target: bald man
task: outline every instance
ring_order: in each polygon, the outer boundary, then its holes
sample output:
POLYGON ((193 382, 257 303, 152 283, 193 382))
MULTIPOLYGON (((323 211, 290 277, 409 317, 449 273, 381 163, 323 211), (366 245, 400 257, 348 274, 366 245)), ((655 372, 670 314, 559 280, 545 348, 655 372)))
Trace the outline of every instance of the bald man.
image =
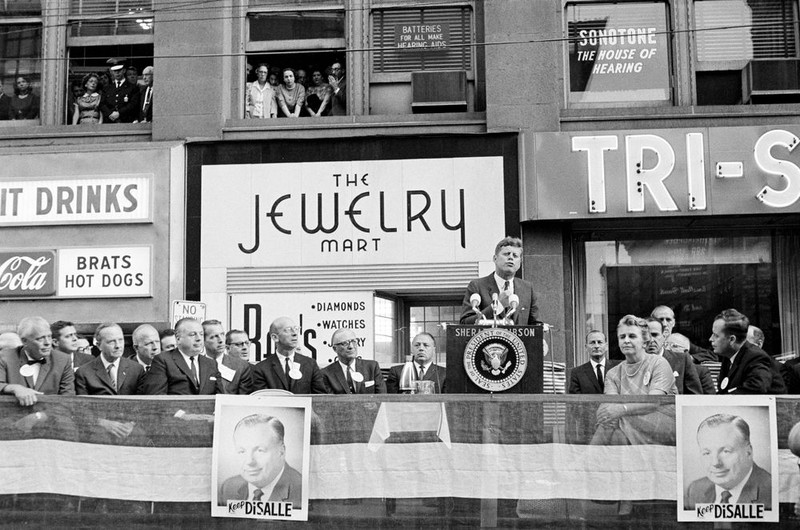
POLYGON ((379 365, 376 361, 361 359, 358 355, 358 346, 359 340, 351 329, 341 328, 334 332, 330 343, 337 355, 337 360, 324 368, 322 371, 325 384, 328 393, 339 394, 386 394, 387 390, 379 365))
POLYGON ((254 367, 253 372, 254 390, 267 389, 281 389, 297 394, 322 394, 326 392, 321 371, 313 358, 297 353, 300 336, 300 329, 293 320, 287 317, 278 317, 270 326, 270 337, 276 348, 276 353, 269 355, 254 367))

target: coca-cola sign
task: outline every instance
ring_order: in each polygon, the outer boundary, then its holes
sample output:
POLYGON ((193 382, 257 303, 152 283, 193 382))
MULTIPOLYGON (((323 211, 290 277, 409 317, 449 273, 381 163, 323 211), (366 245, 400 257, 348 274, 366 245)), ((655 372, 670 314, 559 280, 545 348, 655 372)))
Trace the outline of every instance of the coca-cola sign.
POLYGON ((17 252, 0 252, 0 297, 28 297, 53 296, 56 290, 55 283, 55 251, 17 252))

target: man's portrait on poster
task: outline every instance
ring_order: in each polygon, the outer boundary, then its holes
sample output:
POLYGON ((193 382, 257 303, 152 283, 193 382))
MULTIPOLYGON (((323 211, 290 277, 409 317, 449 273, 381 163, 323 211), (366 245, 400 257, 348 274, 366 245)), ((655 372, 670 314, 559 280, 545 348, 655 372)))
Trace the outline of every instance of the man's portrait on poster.
POLYGON ((271 519, 306 520, 307 488, 307 476, 304 481, 303 470, 308 468, 308 433, 306 427, 308 410, 300 406, 273 406, 274 397, 268 405, 254 406, 250 400, 248 406, 229 404, 217 405, 221 413, 216 416, 219 423, 214 442, 215 472, 214 487, 216 491, 213 513, 217 515, 271 519))
POLYGON ((731 521, 767 521, 776 516, 773 501, 773 476, 776 472, 774 464, 774 430, 771 426, 771 408, 767 403, 750 405, 712 406, 680 406, 681 417, 679 425, 681 429, 679 452, 680 468, 679 482, 682 488, 681 502, 684 520, 731 521))

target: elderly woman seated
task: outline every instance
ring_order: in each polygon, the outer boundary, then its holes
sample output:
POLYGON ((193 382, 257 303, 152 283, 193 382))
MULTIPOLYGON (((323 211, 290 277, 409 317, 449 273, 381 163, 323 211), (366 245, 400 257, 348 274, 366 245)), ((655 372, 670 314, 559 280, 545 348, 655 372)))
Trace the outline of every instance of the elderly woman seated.
MULTIPOLYGON (((625 315, 617 325, 617 336, 620 348, 626 360, 607 371, 604 393, 608 395, 627 395, 634 396, 657 395, 675 395, 677 390, 673 371, 664 357, 646 354, 646 346, 650 339, 647 323, 644 319, 631 315, 625 315)), ((597 410, 597 429, 591 443, 604 445, 675 444, 675 411, 674 404, 652 403, 603 403, 597 410)))

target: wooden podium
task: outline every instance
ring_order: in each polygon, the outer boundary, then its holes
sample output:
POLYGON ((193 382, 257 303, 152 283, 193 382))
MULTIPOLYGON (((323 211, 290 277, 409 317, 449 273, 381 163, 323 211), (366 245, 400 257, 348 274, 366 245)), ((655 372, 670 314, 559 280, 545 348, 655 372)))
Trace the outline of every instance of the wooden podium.
POLYGON ((447 365, 446 393, 543 393, 543 326, 540 324, 532 326, 505 326, 453 325, 447 327, 446 338, 447 365))

